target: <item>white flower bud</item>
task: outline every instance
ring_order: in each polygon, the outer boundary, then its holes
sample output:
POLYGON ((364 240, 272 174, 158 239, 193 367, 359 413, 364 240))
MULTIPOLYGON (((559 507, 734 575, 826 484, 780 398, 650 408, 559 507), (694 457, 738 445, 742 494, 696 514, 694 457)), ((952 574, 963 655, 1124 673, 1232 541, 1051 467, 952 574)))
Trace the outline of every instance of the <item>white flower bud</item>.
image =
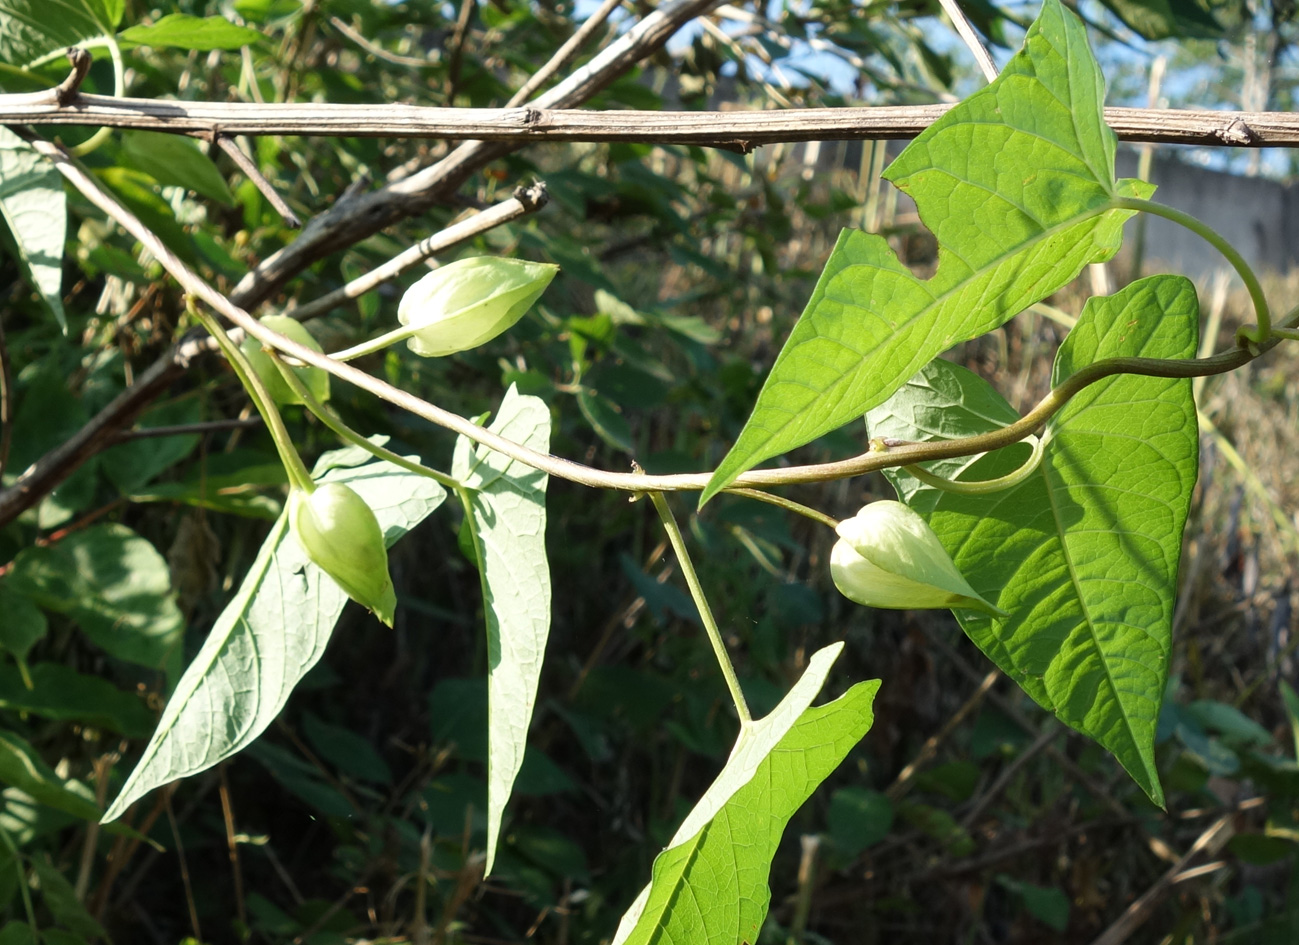
POLYGON ((867 505, 853 518, 840 522, 836 530, 840 538, 832 550, 830 568, 835 585, 848 598, 867 607, 895 609, 972 608, 997 616, 1007 615, 979 595, 963 577, 933 531, 920 515, 901 502, 879 501, 867 505))
POLYGON ((295 488, 289 496, 288 511, 290 528, 311 560, 329 575, 350 597, 370 610, 385 624, 392 627, 396 600, 388 568, 387 552, 381 528, 371 508, 354 490, 340 482, 320 484, 310 495, 295 488))
POLYGON ((417 329, 408 342, 410 349, 420 356, 440 356, 474 348, 494 338, 515 324, 543 292, 558 271, 559 266, 498 257, 473 257, 455 261, 439 268, 415 283, 404 295, 399 306, 398 317, 401 323, 417 329))

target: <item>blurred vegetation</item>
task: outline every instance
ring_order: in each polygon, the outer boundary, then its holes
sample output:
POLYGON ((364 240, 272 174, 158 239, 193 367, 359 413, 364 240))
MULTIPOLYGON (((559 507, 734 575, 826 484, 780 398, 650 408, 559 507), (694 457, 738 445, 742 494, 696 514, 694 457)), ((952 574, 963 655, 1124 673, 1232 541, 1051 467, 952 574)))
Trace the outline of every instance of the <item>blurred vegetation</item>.
MULTIPOLYGON (((0 534, 0 780, 6 784, 0 816, 0 942, 123 942, 601 942, 645 880, 653 857, 720 767, 736 733, 719 676, 649 504, 553 480, 548 499, 555 614, 532 739, 492 879, 483 881, 486 662, 477 577, 458 544, 459 512, 450 505, 396 547, 391 564, 401 603, 392 632, 350 606, 327 652, 268 735, 233 761, 138 804, 120 827, 95 825, 151 731, 168 685, 153 654, 115 650, 113 629, 144 639, 184 623, 183 665, 198 647, 255 554, 285 494, 271 439, 255 426, 155 438, 127 434, 0 534)), ((1159 755, 1170 811, 1156 811, 1107 754, 1058 726, 994 671, 946 614, 868 612, 834 594, 824 570, 830 535, 763 505, 723 496, 688 528, 756 715, 770 709, 822 644, 849 641, 832 681, 881 677, 874 730, 793 822, 772 874, 772 914, 762 942, 1090 942, 1148 896, 1147 922, 1116 942, 1298 941, 1299 709, 1295 686, 1299 360, 1285 347, 1257 367, 1205 383, 1199 403, 1209 424, 1187 550, 1159 755)), ((777 146, 752 155, 646 145, 545 144, 497 160, 445 205, 314 265, 271 303, 277 311, 317 297, 517 185, 544 180, 550 206, 456 250, 559 262, 564 272, 518 329, 484 349, 430 362, 393 349, 362 366, 465 417, 491 410, 510 383, 552 405, 553 452, 611 469, 710 469, 732 443, 841 226, 882 231, 919 272, 932 263, 932 243, 878 179, 883 147, 826 145, 836 160, 805 164, 806 149, 777 146)), ((206 100, 499 105, 576 27, 571 3, 503 3, 444 5, 346 0, 128 3, 125 26, 172 12, 231 14, 268 37, 242 53, 140 48, 128 50, 129 95, 206 100)), ((920 102, 950 99, 966 60, 928 2, 865 4, 827 0, 755 13, 771 30, 697 29, 592 99, 590 107, 694 107, 920 102), (851 97, 824 81, 779 38, 823 42, 858 75, 851 97)), ((5 483, 87 421, 177 337, 184 306, 175 286, 94 208, 72 195, 64 336, 22 279, 9 244, 0 262, 5 343, 14 385, 5 483)), ((149 160, 150 142, 120 133, 85 158, 97 175, 213 284, 225 289, 295 235, 226 156, 213 158, 230 190, 186 191, 149 160)), ((378 181, 445 155, 445 142, 265 138, 248 142, 262 172, 305 220, 363 175, 378 181)), ((952 354, 1023 406, 1044 393, 1061 325, 1032 312, 952 354)), ((216 360, 203 360, 139 421, 139 428, 248 417, 242 388, 216 360)), ((333 401, 348 423, 445 467, 453 440, 443 431, 336 384, 333 401)), ((353 343, 393 320, 399 287, 387 286, 310 324, 327 351, 353 343)), ((891 490, 876 476, 788 493, 839 518, 891 490)), ((826 461, 864 449, 859 426, 804 447, 796 461, 826 461)), ((292 409, 285 414, 305 455, 335 447, 330 433, 292 409)), ((996 40, 1016 21, 990 5, 968 4, 978 26, 996 40)), ((1223 291, 1216 304, 1224 348, 1248 301, 1223 291)), ((62 63, 23 76, 4 70, 7 92, 59 81, 62 63)), ((1051 301, 1065 315, 1078 313, 1087 291, 1079 285, 1051 301)), ((86 90, 112 91, 107 60, 99 59, 86 90)), ((1295 276, 1273 285, 1278 301, 1299 297, 1295 276)))

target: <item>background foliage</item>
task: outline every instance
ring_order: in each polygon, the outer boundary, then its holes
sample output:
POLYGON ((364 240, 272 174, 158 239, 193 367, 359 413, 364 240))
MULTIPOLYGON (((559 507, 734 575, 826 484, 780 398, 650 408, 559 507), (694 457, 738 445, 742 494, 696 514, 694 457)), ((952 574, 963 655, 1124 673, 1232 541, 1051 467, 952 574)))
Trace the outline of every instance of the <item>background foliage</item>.
MULTIPOLYGON (((392 633, 349 605, 330 646, 267 735, 227 765, 138 803, 123 826, 95 827, 155 725, 162 700, 248 571, 283 498, 283 476, 268 437, 257 427, 128 439, 105 450, 1 535, 1 770, 9 863, 0 865, 5 941, 154 940, 329 942, 390 936, 415 940, 593 942, 608 938, 681 820, 721 770, 736 732, 716 670, 647 503, 551 481, 546 532, 554 589, 549 657, 492 880, 483 882, 487 797, 486 663, 478 574, 463 551, 462 514, 449 502, 394 549, 393 570, 403 605, 392 633)), ((1106 753, 1054 725, 1008 681, 997 681, 947 616, 884 613, 847 606, 824 579, 829 535, 764 506, 721 495, 688 527, 756 716, 771 710, 826 643, 848 641, 825 689, 836 696, 853 680, 882 677, 873 728, 814 800, 799 810, 775 862, 768 940, 1092 940, 1198 839, 1230 841, 1219 868, 1156 899, 1150 927, 1182 938, 1291 937, 1299 703, 1286 685, 1290 656, 1295 496, 1293 361, 1279 360, 1202 386, 1200 404, 1225 437, 1204 448, 1156 758, 1171 813, 1158 812, 1106 753)), ((751 155, 643 145, 544 145, 497 159, 456 198, 316 264, 271 301, 277 309, 315 298, 519 183, 545 180, 551 205, 457 250, 560 262, 564 272, 519 329, 484 349, 432 362, 392 349, 366 367, 467 417, 495 409, 509 384, 551 406, 551 451, 613 469, 635 456, 651 473, 714 468, 738 437, 762 381, 843 225, 867 226, 923 273, 935 248, 879 181, 882 146, 827 172, 782 145, 751 155)), ((130 95, 213 100, 500 105, 581 21, 569 5, 257 1, 147 5, 88 3, 66 35, 5 33, 0 77, 7 92, 47 87, 66 75, 61 46, 119 30, 130 95)), ((3 327, 13 382, 5 481, 77 430, 174 339, 183 303, 154 260, 54 177, 43 198, 68 200, 68 229, 31 248, 5 234, 3 327), (67 244, 62 296, 34 292, 25 275, 67 244)), ((938 5, 822 3, 751 11, 758 28, 697 28, 590 101, 596 107, 929 102, 971 90, 962 52, 933 19, 938 5), (803 41, 849 65, 854 83, 828 85, 803 41)), ((101 181, 222 290, 293 239, 293 231, 227 157, 166 136, 115 133, 84 159, 101 181)), ((304 220, 361 177, 398 177, 446 152, 442 142, 263 138, 246 142, 258 165, 304 220)), ((1115 4, 1082 11, 1120 36, 1215 33, 1214 20, 1242 47, 1256 23, 1276 25, 1274 105, 1287 102, 1289 7, 1115 4)), ((1021 408, 1045 388, 1059 328, 1030 314, 955 353, 1021 408)), ((139 420, 139 428, 238 418, 246 407, 239 384, 213 360, 202 360, 139 420)), ((335 384, 335 405, 354 428, 391 431, 394 448, 450 465, 450 436, 335 384)), ((326 351, 346 346, 392 320, 398 289, 385 288, 312 324, 326 351)), ((841 517, 890 488, 873 477, 790 494, 841 517)), ((793 455, 810 462, 860 452, 866 433, 859 427, 815 439, 793 455)), ((990 39, 1017 44, 1021 10, 970 9, 990 39)), ((295 439, 313 457, 337 446, 330 433, 290 409, 295 439)), ((100 48, 86 90, 112 92, 112 66, 100 48)), ((13 23, 40 1, 3 0, 0 13, 13 23)), ((1070 313, 1082 310, 1076 285, 1052 300, 1070 313)))

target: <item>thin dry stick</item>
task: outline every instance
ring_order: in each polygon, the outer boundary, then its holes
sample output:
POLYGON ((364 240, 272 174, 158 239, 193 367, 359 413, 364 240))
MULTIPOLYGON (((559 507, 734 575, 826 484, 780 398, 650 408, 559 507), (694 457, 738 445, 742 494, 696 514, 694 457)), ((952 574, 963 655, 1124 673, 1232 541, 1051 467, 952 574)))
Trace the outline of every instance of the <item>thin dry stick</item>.
POLYGON ((964 720, 982 701, 992 687, 1001 676, 1000 670, 994 669, 987 673, 974 692, 934 735, 927 739, 915 758, 901 771, 885 793, 891 800, 896 802, 908 792, 912 781, 921 768, 936 754, 939 746, 964 720))
POLYGON ((218 147, 227 154, 279 214, 287 226, 296 229, 301 228, 301 220, 265 177, 252 159, 242 151, 230 136, 214 133, 213 137, 218 147))
POLYGON ((951 20, 957 32, 974 57, 989 84, 997 78, 998 70, 988 50, 981 40, 956 0, 940 0, 940 4, 951 20))
MULTIPOLYGON (((587 486, 639 492, 693 491, 704 488, 712 476, 708 473, 667 475, 608 472, 537 451, 503 437, 346 364, 337 361, 270 330, 201 279, 130 211, 104 190, 61 146, 27 135, 33 147, 46 156, 82 194, 139 240, 184 288, 254 338, 310 366, 317 367, 422 418, 544 472, 587 486)), ((779 485, 840 479, 886 468, 990 451, 1014 444, 1035 431, 1079 391, 1099 380, 1122 373, 1179 378, 1232 371, 1274 347, 1281 340, 1274 338, 1250 351, 1242 348, 1208 358, 1174 361, 1140 358, 1112 358, 1093 363, 1072 375, 1019 421, 990 433, 952 440, 892 445, 840 462, 751 471, 734 479, 733 486, 779 485)), ((1289 327, 1299 323, 1298 307, 1278 324, 1289 327)), ((0 494, 0 524, 5 521, 5 505, 9 493, 0 494)))
POLYGON ((506 107, 516 107, 526 101, 534 92, 548 81, 577 54, 589 38, 612 14, 622 4, 623 0, 605 0, 542 67, 536 71, 508 101, 506 107))
POLYGON ((3 323, 3 318, 0 318, 0 478, 4 475, 11 447, 13 418, 13 386, 11 365, 3 323))
POLYGON ((242 874, 235 828, 234 817, 225 764, 219 765, 219 794, 221 805, 229 858, 232 872, 236 905, 236 916, 241 925, 246 925, 246 912, 242 874))
POLYGON ((1121 945, 1128 940, 1135 931, 1150 918, 1160 902, 1173 886, 1194 874, 1195 870, 1187 870, 1190 862, 1202 854, 1208 857, 1216 855, 1235 835, 1234 820, 1237 812, 1232 812, 1219 818, 1199 836, 1190 849, 1171 867, 1104 932, 1093 941, 1091 945, 1121 945))
MULTIPOLYGON (((638 142, 702 145, 746 151, 761 145, 818 140, 898 139, 915 137, 954 106, 950 104, 801 108, 755 111, 657 111, 576 109, 550 99, 560 85, 538 98, 536 105, 490 109, 378 104, 199 102, 80 95, 70 107, 60 107, 44 93, 0 95, 0 124, 126 127, 206 137, 215 134, 420 138, 507 143, 517 146, 543 141, 638 142)), ((1106 107, 1104 119, 1122 141, 1253 147, 1299 146, 1299 114, 1288 112, 1256 112, 1106 107)), ((399 183, 419 194, 468 157, 454 154, 399 183)), ((376 193, 394 193, 397 184, 376 193)))
POLYGON ((181 878, 185 894, 186 903, 194 937, 199 941, 203 940, 186 857, 180 835, 176 817, 171 802, 171 792, 166 792, 165 797, 165 809, 170 825, 181 878))
POLYGON ((395 65, 413 68, 424 68, 433 66, 437 64, 437 60, 423 57, 411 57, 390 52, 369 41, 364 35, 355 30, 337 16, 331 16, 328 22, 347 38, 367 52, 377 58, 395 65))
POLYGON ((546 205, 549 199, 544 182, 537 182, 530 186, 517 188, 511 197, 486 210, 458 222, 424 239, 377 267, 323 296, 306 303, 287 313, 299 320, 308 320, 371 291, 381 284, 394 278, 428 258, 498 226, 539 210, 546 205))

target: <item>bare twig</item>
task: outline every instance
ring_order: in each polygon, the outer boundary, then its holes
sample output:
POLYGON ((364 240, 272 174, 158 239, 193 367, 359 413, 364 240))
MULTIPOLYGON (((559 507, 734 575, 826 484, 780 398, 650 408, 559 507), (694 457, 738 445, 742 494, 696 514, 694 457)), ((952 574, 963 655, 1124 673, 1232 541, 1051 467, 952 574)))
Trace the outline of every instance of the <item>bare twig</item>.
POLYGON ((1119 945, 1128 941, 1133 933, 1150 918, 1154 911, 1173 885, 1202 872, 1202 868, 1188 868, 1192 860, 1201 856, 1212 857, 1226 845, 1236 833, 1234 825, 1236 813, 1232 812, 1219 818, 1202 833, 1188 851, 1175 863, 1138 899, 1130 905, 1121 917, 1093 941, 1092 945, 1119 945))
POLYGON ((12 438, 13 412, 13 380, 6 336, 4 330, 2 317, 0 319, 0 478, 2 478, 8 462, 12 438))
MULTIPOLYGON (((268 258, 236 286, 230 300, 249 309, 272 295, 287 280, 317 260, 446 199, 479 168, 513 149, 509 144, 472 142, 460 146, 439 162, 370 194, 349 188, 329 210, 313 218, 296 242, 268 258)), ((136 378, 136 382, 97 414, 73 436, 40 458, 14 485, 0 491, 0 523, 6 523, 39 500, 111 440, 117 430, 128 424, 187 370, 192 349, 182 340, 136 378)), ((538 100, 545 107, 573 107, 601 90, 643 57, 657 51, 685 22, 716 5, 720 0, 669 0, 538 100)), ((49 91, 5 100, 9 104, 38 104, 51 98, 49 91)))
POLYGON ((989 83, 997 78, 998 70, 988 50, 981 40, 967 17, 961 9, 957 0, 939 0, 940 4, 951 20, 957 32, 974 57, 976 62, 989 83))
POLYGON ((890 799, 895 802, 902 798, 909 790, 914 777, 927 762, 935 756, 940 745, 948 736, 960 726, 968 715, 981 704, 984 698, 1001 676, 1000 670, 994 668, 986 674, 975 690, 954 714, 948 718, 938 732, 930 736, 912 761, 905 766, 885 792, 890 799))
MULTIPOLYGON (((422 418, 548 474, 592 487, 624 490, 638 493, 699 490, 707 486, 710 473, 663 475, 608 472, 528 448, 372 376, 270 330, 199 277, 128 209, 99 187, 95 179, 59 146, 21 131, 36 150, 48 157, 71 184, 145 246, 182 287, 249 335, 303 363, 321 369, 422 418)), ((986 452, 1014 444, 1038 429, 1079 391, 1104 378, 1123 373, 1178 378, 1236 370, 1280 342, 1276 336, 1250 350, 1240 348, 1208 358, 1173 361, 1142 358, 1110 358, 1089 365, 1052 390, 1039 404, 1019 421, 990 433, 950 440, 896 445, 838 462, 752 471, 735 478, 733 486, 780 485, 838 479, 891 467, 986 452)), ((19 507, 10 490, 0 494, 0 525, 19 507)), ((1299 323, 1298 307, 1279 323, 1286 328, 1299 323)), ((26 475, 15 485, 24 485, 26 475)))
POLYGON ((287 226, 296 229, 301 228, 301 220, 265 177, 252 159, 242 151, 234 140, 226 135, 214 133, 213 137, 218 147, 228 155, 280 215, 287 226))
POLYGON ((369 40, 362 34, 355 30, 337 16, 331 16, 329 20, 330 24, 346 37, 368 53, 382 60, 395 65, 412 68, 425 68, 436 65, 438 60, 433 58, 404 56, 384 49, 369 40))
MULTIPOLYGON (((101 126, 133 128, 208 137, 215 131, 221 134, 423 138, 511 143, 516 146, 542 141, 622 141, 751 148, 775 143, 820 140, 906 139, 916 136, 952 108, 952 104, 802 108, 750 111, 657 111, 576 109, 548 100, 563 84, 542 95, 534 106, 495 108, 457 108, 386 104, 194 102, 82 95, 66 109, 47 100, 49 93, 0 95, 0 124, 101 126)), ((1242 112, 1205 110, 1106 107, 1104 118, 1120 139, 1128 141, 1256 148, 1299 145, 1299 114, 1291 112, 1242 112)))
POLYGON ((241 419, 232 419, 165 426, 149 427, 120 431, 115 436, 115 442, 123 442, 140 439, 168 437, 182 435, 202 434, 255 427, 262 425, 262 419, 258 416, 241 419))
POLYGON ((84 48, 74 46, 67 49, 66 54, 72 65, 72 71, 53 91, 53 98, 57 105, 64 107, 69 105, 78 95, 80 87, 84 81, 93 63, 93 56, 84 48))
POLYGON ((535 72, 515 94, 507 102, 507 108, 518 106, 527 101, 534 92, 548 81, 576 55, 589 38, 611 15, 622 4, 623 0, 604 0, 600 7, 595 10, 543 66, 535 72))
POLYGON ((463 49, 467 34, 469 21, 475 8, 475 0, 461 0, 461 4, 453 32, 450 38, 445 98, 448 105, 454 105, 454 100, 458 90, 463 54, 463 49))
POLYGON ((484 211, 454 224, 422 240, 386 262, 331 292, 294 309, 289 314, 300 320, 312 318, 370 291, 382 283, 392 279, 428 258, 453 246, 505 223, 541 209, 549 200, 544 182, 537 182, 530 186, 517 188, 511 197, 484 211))

